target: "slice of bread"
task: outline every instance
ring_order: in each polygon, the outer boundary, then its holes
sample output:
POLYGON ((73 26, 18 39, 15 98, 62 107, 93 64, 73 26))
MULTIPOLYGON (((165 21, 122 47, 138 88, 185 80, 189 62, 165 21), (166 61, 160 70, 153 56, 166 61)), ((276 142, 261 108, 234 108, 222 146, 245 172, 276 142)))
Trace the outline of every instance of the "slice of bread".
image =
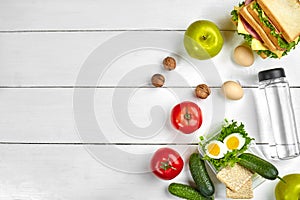
POLYGON ((257 2, 264 11, 266 15, 272 22, 276 27, 282 34, 284 39, 288 42, 291 42, 297 39, 300 35, 300 4, 298 0, 257 0, 257 2))
POLYGON ((263 24, 263 22, 259 19, 259 15, 257 11, 253 8, 253 4, 257 2, 253 1, 248 5, 247 4, 247 9, 248 11, 255 20, 262 28, 266 34, 269 40, 271 40, 271 41, 276 48, 276 49, 280 50, 284 50, 279 46, 278 42, 278 39, 274 36, 271 34, 271 29, 263 24))
POLYGON ((266 59, 268 56, 266 54, 262 52, 262 53, 259 54, 259 55, 262 59, 266 59))
POLYGON ((252 180, 252 179, 250 179, 236 192, 233 191, 228 188, 226 188, 226 194, 227 198, 236 199, 249 199, 253 198, 252 180))
POLYGON ((263 43, 269 50, 274 51, 277 49, 275 45, 273 43, 269 38, 265 31, 263 29, 256 21, 248 11, 247 7, 249 6, 244 6, 240 11, 239 13, 251 26, 257 33, 261 38, 263 42, 263 43))
POLYGON ((235 192, 239 191, 248 180, 252 178, 253 173, 239 164, 236 164, 232 167, 229 166, 224 168, 217 173, 217 177, 220 181, 226 185, 226 187, 235 192))

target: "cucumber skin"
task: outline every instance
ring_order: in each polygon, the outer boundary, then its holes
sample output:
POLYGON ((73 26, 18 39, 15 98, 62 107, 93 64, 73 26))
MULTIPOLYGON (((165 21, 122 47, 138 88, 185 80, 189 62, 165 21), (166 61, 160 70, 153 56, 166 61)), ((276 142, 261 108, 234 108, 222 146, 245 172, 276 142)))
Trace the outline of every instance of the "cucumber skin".
POLYGON ((278 171, 276 167, 267 161, 262 159, 261 158, 249 153, 244 153, 239 156, 240 160, 238 162, 239 164, 248 169, 254 172, 255 172, 265 178, 271 180, 276 180, 274 179, 278 178, 278 171))
POLYGON ((196 153, 193 153, 190 157, 189 162, 189 166, 191 174, 197 186, 198 191, 203 195, 203 196, 208 197, 212 196, 214 194, 215 190, 214 186, 207 172, 204 161, 200 158, 200 155, 196 153))
POLYGON ((191 186, 179 183, 171 183, 168 188, 168 191, 172 194, 178 197, 189 200, 212 200, 215 198, 211 197, 205 197, 200 194, 197 190, 192 187, 191 186))

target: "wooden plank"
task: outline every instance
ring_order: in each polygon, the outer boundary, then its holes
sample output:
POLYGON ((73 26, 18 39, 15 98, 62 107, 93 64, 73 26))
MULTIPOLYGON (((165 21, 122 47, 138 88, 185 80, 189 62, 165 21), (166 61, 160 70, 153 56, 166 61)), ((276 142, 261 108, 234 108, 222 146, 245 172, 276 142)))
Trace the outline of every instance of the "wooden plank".
MULTIPOLYGON (((97 160, 94 155, 88 152, 89 145, 8 145, 0 144, 0 175, 2 178, 0 184, 1 188, 0 199, 7 200, 20 199, 24 200, 31 199, 59 200, 66 199, 78 200, 85 199, 93 200, 102 199, 144 199, 175 199, 167 191, 168 185, 172 182, 178 182, 188 184, 193 182, 189 172, 187 163, 180 175, 171 181, 163 181, 156 178, 149 170, 149 161, 153 153, 159 148, 167 146, 153 145, 130 145, 125 147, 121 145, 114 146, 130 153, 115 154, 109 153, 111 146, 105 145, 93 145, 97 150, 103 154, 116 159, 120 164, 118 170, 112 169, 110 161, 104 160, 97 160), (143 170, 146 172, 134 173, 134 171, 122 172, 122 166, 130 165, 135 166, 133 170, 143 170), (131 158, 130 163, 127 162, 129 157, 131 158)), ((277 181, 267 181, 254 190, 254 200, 259 200, 263 198, 274 199, 274 188, 277 181)), ((297 167, 300 163, 300 158, 287 161, 275 162, 280 174, 297 173, 297 167)), ((181 153, 186 163, 191 153, 196 151, 197 146, 171 145, 169 147, 174 149, 181 153)), ((215 185, 216 190, 215 199, 220 200, 225 199, 225 186, 218 181, 209 169, 209 173, 215 185)))
MULTIPOLYGON (((94 147, 104 154, 115 159, 119 162, 120 166, 118 170, 112 169, 111 164, 107 161, 99 161, 87 151, 88 146, 58 145, 0 145, 1 150, 0 154, 2 158, 0 162, 0 173, 2 177, 0 199, 6 200, 17 199, 51 199, 55 200, 68 199, 80 200, 81 199, 137 199, 150 192, 152 194, 144 199, 162 198, 167 199, 173 199, 166 191, 169 182, 162 181, 154 177, 149 171, 149 160, 153 152, 161 146, 126 146, 127 151, 132 152, 127 154, 123 153, 122 156, 111 154, 109 150, 113 146, 102 145, 94 147), (123 166, 127 164, 136 165, 139 172, 134 171, 122 172, 123 166), (139 152, 135 157, 133 151, 139 152), (128 162, 128 157, 133 158, 128 162), (138 154, 143 155, 142 159, 138 154)), ((190 180, 186 166, 182 176, 177 178, 178 181, 186 181, 190 180)), ((194 151, 196 147, 191 147, 188 151, 194 151)), ((187 148, 185 147, 176 147, 175 145, 174 149, 187 148)))
MULTIPOLYGON (((249 133, 256 138, 256 142, 264 142, 260 136, 260 101, 255 96, 257 89, 246 88, 244 98, 239 101, 225 101, 219 89, 212 89, 212 94, 207 100, 200 100, 193 97, 193 88, 99 88, 94 91, 90 88, 76 90, 76 96, 73 89, 0 89, 0 96, 1 101, 0 108, 0 141, 4 142, 55 143, 154 143, 158 144, 165 143, 191 143, 198 142, 198 137, 208 131, 211 124, 213 126, 222 121, 224 117, 244 122, 249 133), (196 101, 202 109, 204 118, 203 125, 197 133, 189 135, 184 135, 177 132, 173 129, 169 121, 169 114, 173 106, 184 100, 196 101)), ((300 93, 300 89, 292 88, 292 95, 297 123, 299 126, 300 114, 300 109, 299 105, 300 93)))
POLYGON ((183 33, 169 32, 134 32, 130 33, 130 38, 150 36, 144 40, 151 43, 155 46, 157 38, 161 38, 164 42, 158 42, 159 49, 147 48, 139 43, 129 51, 134 41, 127 45, 122 43, 127 51, 125 55, 119 54, 115 51, 114 59, 106 65, 100 60, 108 56, 106 51, 99 50, 104 44, 115 47, 116 43, 125 32, 99 32, 53 33, 14 33, 10 34, 4 33, 0 33, 0 86, 9 87, 63 86, 72 87, 75 85, 84 86, 126 86, 130 87, 143 86, 149 86, 149 79, 155 73, 162 73, 167 77, 166 86, 170 87, 177 86, 195 86, 204 79, 208 81, 211 86, 221 86, 221 81, 232 80, 239 80, 243 86, 257 86, 257 73, 261 70, 273 67, 284 67, 289 81, 292 86, 300 86, 300 70, 298 70, 298 56, 300 52, 300 48, 297 48, 286 57, 277 60, 273 59, 264 60, 257 58, 255 64, 248 68, 242 67, 235 64, 232 59, 232 53, 235 47, 242 42, 241 37, 234 33, 226 31, 222 32, 225 42, 223 49, 219 55, 208 61, 197 61, 188 57, 184 59, 178 59, 178 66, 176 70, 171 72, 166 72, 161 65, 162 60, 167 56, 176 54, 185 56, 182 41, 178 36, 183 33), (81 72, 85 63, 91 60, 91 54, 94 52, 97 57, 95 63, 100 62, 94 69, 87 68, 86 71, 90 72, 85 80, 78 83, 77 79, 81 72), (97 74, 95 82, 89 77, 97 74), (124 79, 125 77, 127 81, 120 81, 124 79), (191 60, 194 64, 189 63, 191 60))
POLYGON ((187 2, 164 0, 160 1, 142 0, 144 1, 134 0, 121 1, 115 0, 103 0, 99 1, 89 0, 63 1, 55 0, 53 1, 49 0, 41 2, 33 2, 29 0, 25 0, 21 2, 16 0, 3 0, 0 5, 0 31, 30 30, 115 30, 129 30, 144 29, 167 30, 172 30, 185 29, 189 23, 199 19, 208 19, 215 22, 223 29, 233 29, 230 19, 230 13, 233 8, 240 1, 222 1, 214 0, 208 1, 200 0, 194 0, 187 2), (213 6, 213 16, 211 8, 213 6))

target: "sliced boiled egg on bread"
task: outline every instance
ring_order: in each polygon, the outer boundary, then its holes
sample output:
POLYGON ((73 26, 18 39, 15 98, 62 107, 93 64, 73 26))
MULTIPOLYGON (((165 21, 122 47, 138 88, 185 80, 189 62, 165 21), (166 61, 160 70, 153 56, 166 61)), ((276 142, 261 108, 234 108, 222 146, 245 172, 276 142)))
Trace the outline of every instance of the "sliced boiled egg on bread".
POLYGON ((245 138, 239 133, 233 133, 229 135, 223 140, 223 142, 228 151, 233 151, 231 150, 237 149, 239 150, 244 146, 245 142, 245 138))
POLYGON ((222 142, 215 140, 210 141, 207 145, 206 143, 205 150, 206 155, 214 159, 219 159, 223 157, 224 157, 224 156, 227 152, 227 148, 225 146, 222 142))

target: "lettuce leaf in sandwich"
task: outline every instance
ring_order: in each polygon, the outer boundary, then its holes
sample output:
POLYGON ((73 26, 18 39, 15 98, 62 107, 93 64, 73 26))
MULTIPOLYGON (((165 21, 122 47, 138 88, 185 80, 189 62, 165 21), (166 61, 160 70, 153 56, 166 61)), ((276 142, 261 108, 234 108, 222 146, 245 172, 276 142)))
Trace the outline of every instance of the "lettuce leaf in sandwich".
POLYGON ((237 30, 238 34, 243 36, 247 44, 262 57, 264 58, 268 57, 273 58, 279 58, 286 55, 290 51, 298 44, 300 40, 300 36, 293 41, 292 42, 288 42, 282 37, 282 33, 278 31, 274 25, 256 1, 252 2, 252 0, 246 0, 234 8, 231 13, 231 19, 236 26, 237 26, 237 30), (251 8, 257 13, 259 20, 259 24, 268 28, 271 35, 276 38, 276 46, 280 48, 272 51, 266 47, 259 35, 245 19, 240 15, 240 11, 246 6, 251 3, 251 8))

